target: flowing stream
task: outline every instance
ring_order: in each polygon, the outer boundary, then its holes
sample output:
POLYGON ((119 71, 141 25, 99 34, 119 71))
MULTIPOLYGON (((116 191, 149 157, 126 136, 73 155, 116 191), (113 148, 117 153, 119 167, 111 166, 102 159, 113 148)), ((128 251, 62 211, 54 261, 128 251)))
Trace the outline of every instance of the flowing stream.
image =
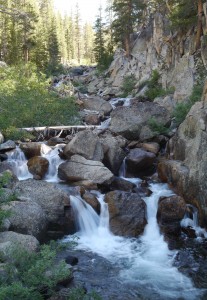
MULTIPOLYGON (((101 214, 99 215, 79 196, 70 196, 72 206, 75 213, 78 232, 75 234, 78 238, 78 244, 75 251, 80 251, 81 256, 88 255, 90 256, 84 271, 86 275, 85 282, 89 279, 89 270, 92 265, 93 281, 97 281, 95 287, 103 286, 105 281, 107 285, 102 291, 103 299, 137 300, 142 299, 157 300, 184 299, 189 300, 202 299, 203 290, 194 288, 191 279, 179 272, 177 268, 172 265, 177 251, 170 251, 166 242, 160 233, 156 217, 158 201, 161 196, 169 196, 173 194, 166 184, 150 184, 152 195, 144 198, 147 206, 147 219, 148 223, 145 228, 143 235, 139 238, 128 238, 116 236, 110 232, 108 207, 104 200, 105 195, 101 194, 96 191, 92 191, 99 200, 101 207, 101 214), (101 265, 101 272, 96 274, 101 265)), ((50 162, 50 166, 45 180, 54 182, 58 182, 57 169, 62 160, 58 157, 58 150, 61 149, 61 145, 53 148, 43 145, 41 155, 47 158, 50 162)), ((27 161, 21 150, 18 147, 16 150, 9 153, 9 161, 13 166, 17 176, 21 180, 33 177, 28 171, 27 161)), ((192 226, 200 236, 201 230, 197 223, 196 212, 192 207, 193 215, 193 219, 187 214, 182 222, 183 226, 192 226)), ((125 162, 124 162, 119 175, 123 178, 138 185, 142 181, 138 178, 124 178, 125 172, 125 162)), ((72 237, 68 236, 62 242, 70 241, 72 237)), ((206 233, 203 229, 202 235, 206 237, 206 233)))
MULTIPOLYGON (((110 232, 109 225, 108 207, 104 200, 104 195, 99 194, 98 198, 101 205, 101 213, 99 217, 92 208, 79 197, 71 196, 71 202, 77 218, 79 230, 75 235, 79 237, 77 249, 86 251, 90 251, 110 261, 114 265, 119 266, 120 271, 117 275, 123 286, 133 285, 134 293, 134 297, 140 290, 140 286, 148 289, 148 293, 157 294, 156 299, 199 299, 200 291, 194 288, 190 279, 182 274, 172 265, 175 252, 169 250, 167 244, 160 233, 156 218, 158 202, 160 196, 168 196, 172 195, 172 191, 168 189, 167 185, 163 184, 153 184, 149 187, 153 192, 151 196, 144 199, 147 205, 147 215, 148 223, 143 234, 139 239, 131 238, 126 238, 114 235, 110 232)), ((67 241, 72 238, 70 236, 64 240, 67 241)), ((154 296, 150 298, 145 299, 155 299, 154 296)), ((131 299, 140 299, 138 298, 128 298, 131 299)))

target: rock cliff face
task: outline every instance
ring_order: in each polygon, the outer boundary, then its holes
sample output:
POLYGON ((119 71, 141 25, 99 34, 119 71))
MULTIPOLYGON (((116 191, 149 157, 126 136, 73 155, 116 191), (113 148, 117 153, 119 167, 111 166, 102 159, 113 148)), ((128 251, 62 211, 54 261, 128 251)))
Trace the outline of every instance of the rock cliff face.
POLYGON ((207 223, 207 80, 206 82, 202 101, 196 103, 191 109, 183 123, 180 126, 176 134, 170 141, 168 147, 168 156, 169 160, 164 160, 159 163, 158 170, 159 174, 162 180, 169 182, 172 186, 176 188, 179 194, 183 195, 186 201, 195 205, 198 207, 200 214, 200 220, 205 226, 207 223))
POLYGON ((134 74, 138 82, 138 85, 149 78, 153 70, 156 69, 160 72, 163 89, 171 87, 175 88, 175 92, 174 96, 175 100, 180 101, 189 96, 192 92, 192 88, 199 76, 199 68, 207 67, 207 57, 205 43, 204 39, 202 42, 201 53, 195 53, 195 36, 190 31, 185 35, 180 35, 177 33, 171 33, 169 25, 169 21, 164 18, 158 12, 145 28, 142 28, 138 34, 133 46, 130 59, 126 58, 124 55, 124 51, 120 50, 116 52, 115 58, 110 67, 108 73, 110 76, 109 82, 111 83, 113 88, 119 88, 124 77, 124 76, 134 74))

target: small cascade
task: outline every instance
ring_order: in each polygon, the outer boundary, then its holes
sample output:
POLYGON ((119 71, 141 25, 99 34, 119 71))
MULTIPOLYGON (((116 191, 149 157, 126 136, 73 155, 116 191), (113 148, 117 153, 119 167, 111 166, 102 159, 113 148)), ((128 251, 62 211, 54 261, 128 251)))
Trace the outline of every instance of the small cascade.
POLYGON ((124 178, 126 177, 126 157, 125 157, 120 168, 119 173, 119 177, 124 178))
POLYGON ((104 130, 108 128, 109 128, 111 122, 111 118, 109 118, 107 119, 100 124, 102 125, 99 125, 97 129, 100 130, 104 130))
MULTIPOLYGON (((77 217, 78 226, 80 230, 75 235, 79 237, 77 249, 94 252, 108 260, 114 265, 118 266, 121 270, 118 276, 118 280, 122 282, 122 285, 130 286, 135 292, 135 296, 141 286, 147 288, 153 294, 155 293, 159 295, 159 299, 182 299, 191 300, 198 299, 198 295, 200 295, 200 291, 194 288, 190 279, 179 272, 176 268, 172 266, 175 252, 169 250, 166 242, 160 233, 156 218, 158 202, 161 196, 169 196, 174 193, 164 184, 151 184, 152 195, 144 199, 147 205, 147 216, 148 221, 143 236, 137 239, 131 238, 126 238, 114 235, 110 232, 109 225, 109 217, 107 205, 104 201, 104 195, 94 192, 98 199, 101 205, 101 212, 100 216, 83 200, 79 197, 75 197, 71 196, 71 204, 77 217)), ((71 240, 70 236, 63 241, 71 240)))
POLYGON ((29 178, 32 178, 33 176, 28 170, 27 164, 27 160, 22 150, 18 147, 16 147, 16 149, 9 152, 7 152, 8 158, 8 163, 12 166, 14 173, 20 181, 21 180, 25 180, 29 178))
POLYGON ((112 106, 114 110, 117 106, 126 106, 124 107, 130 106, 131 102, 131 98, 114 98, 109 101, 109 102, 112 106))
POLYGON ((189 227, 193 229, 194 230, 197 237, 199 239, 203 237, 207 238, 207 231, 199 226, 198 215, 198 211, 196 207, 192 205, 188 204, 188 210, 185 215, 182 221, 181 222, 181 226, 185 228, 187 228, 189 227))
POLYGON ((53 149, 50 147, 44 144, 42 144, 41 147, 41 156, 46 158, 49 162, 49 168, 47 173, 45 177, 45 180, 49 182, 57 182, 59 181, 58 174, 58 169, 59 165, 64 161, 59 157, 59 152, 62 148, 64 146, 60 144, 55 146, 53 149))

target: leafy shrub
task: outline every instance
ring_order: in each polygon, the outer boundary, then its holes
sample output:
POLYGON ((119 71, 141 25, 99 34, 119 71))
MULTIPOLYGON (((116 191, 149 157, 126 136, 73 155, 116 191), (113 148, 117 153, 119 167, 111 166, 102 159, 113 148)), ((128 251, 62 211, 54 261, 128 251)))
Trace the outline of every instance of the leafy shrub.
POLYGON ((165 127, 163 123, 158 122, 155 118, 151 118, 148 122, 150 129, 157 134, 162 134, 167 135, 169 132, 169 128, 166 127, 166 125, 165 127))
POLYGON ((137 81, 134 75, 129 75, 125 77, 124 78, 121 89, 122 93, 123 98, 124 97, 127 97, 134 89, 136 84, 136 80, 137 81))
POLYGON ((19 248, 17 249, 13 249, 11 262, 5 264, 4 272, 5 271, 7 275, 2 278, 4 278, 1 283, 0 296, 0 300, 9 300, 13 299, 30 300, 41 300, 55 293, 55 288, 58 282, 70 276, 70 272, 67 266, 67 264, 63 261, 58 264, 54 262, 57 254, 56 250, 52 249, 50 245, 42 245, 39 252, 29 252, 25 250, 19 248))
POLYGON ((162 88, 161 84, 159 83, 160 75, 158 71, 153 69, 151 79, 148 81, 147 82, 148 89, 147 90, 145 93, 145 96, 151 101, 152 101, 157 97, 159 97, 167 95, 175 91, 173 90, 175 89, 171 88, 166 90, 162 88))
POLYGON ((56 93, 49 90, 49 80, 47 80, 43 74, 37 72, 36 68, 30 64, 22 66, 0 69, 0 78, 1 82, 0 89, 0 107, 1 111, 0 120, 0 128, 5 130, 10 127, 17 128, 26 127, 45 126, 66 125, 70 125, 77 123, 78 115, 76 106, 73 98, 69 97, 60 98, 56 93))
POLYGON ((24 141, 29 140, 33 140, 35 137, 30 133, 24 130, 20 130, 16 128, 13 126, 9 126, 9 127, 3 130, 2 131, 3 134, 6 139, 10 139, 15 141, 19 140, 24 141))
POLYGON ((175 108, 173 114, 173 116, 177 125, 180 125, 185 119, 192 106, 197 102, 201 100, 203 89, 203 85, 195 85, 193 88, 193 90, 188 102, 184 103, 178 103, 175 108))

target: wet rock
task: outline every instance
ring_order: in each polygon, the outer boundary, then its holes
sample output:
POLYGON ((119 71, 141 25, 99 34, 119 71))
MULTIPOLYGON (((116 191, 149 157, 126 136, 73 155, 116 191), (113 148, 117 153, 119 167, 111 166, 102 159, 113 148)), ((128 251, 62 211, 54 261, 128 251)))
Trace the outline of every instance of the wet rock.
POLYGON ((0 161, 4 161, 8 159, 8 158, 7 154, 0 154, 0 161))
POLYGON ((110 218, 109 216, 110 227, 111 231, 115 234, 124 236, 135 237, 139 236, 142 233, 147 222, 145 217, 146 213, 146 205, 139 195, 134 193, 129 193, 121 191, 114 191, 106 194, 105 201, 108 205, 109 212, 110 218))
POLYGON ((16 145, 14 141, 10 140, 8 140, 8 141, 2 144, 0 144, 0 153, 4 153, 8 151, 12 150, 16 148, 16 145))
POLYGON ((114 179, 110 185, 110 189, 113 190, 119 190, 128 192, 132 191, 132 189, 136 187, 136 185, 122 178, 118 177, 114 177, 114 179))
POLYGON ((58 169, 58 174, 59 178, 65 181, 72 182, 80 181, 85 180, 89 180, 93 182, 93 183, 102 184, 107 183, 112 181, 113 177, 113 175, 110 170, 109 170, 100 162, 99 161, 87 160, 83 157, 78 155, 73 155, 71 159, 61 164, 58 169))
POLYGON ((123 140, 118 137, 114 137, 108 134, 105 134, 107 135, 101 137, 100 139, 103 145, 104 149, 104 157, 103 161, 104 165, 110 169, 113 174, 118 175, 120 168, 124 159, 126 155, 125 151, 120 147, 123 146, 123 140))
POLYGON ((98 137, 91 131, 90 130, 86 130, 78 133, 76 135, 65 147, 63 151, 65 156, 68 158, 75 154, 78 154, 84 157, 89 160, 100 161, 103 159, 103 149, 98 137))
POLYGON ((139 102, 136 106, 126 107, 119 107, 114 110, 111 114, 111 128, 110 126, 111 131, 117 134, 123 135, 125 137, 130 140, 140 139, 141 132, 144 137, 143 129, 145 126, 145 131, 150 131, 142 140, 151 138, 157 135, 156 133, 151 131, 149 127, 149 118, 153 118, 159 123, 165 125, 169 124, 170 120, 170 115, 166 109, 153 102, 139 102))
POLYGON ((43 178, 47 172, 49 167, 49 162, 46 158, 39 156, 35 156, 28 160, 27 164, 29 172, 34 175, 34 179, 39 179, 39 180, 43 178))
POLYGON ((34 142, 30 142, 28 143, 20 144, 20 148, 24 153, 27 159, 29 159, 35 156, 41 156, 41 144, 34 142))
POLYGON ((46 144, 49 146, 56 146, 58 144, 64 144, 64 139, 62 138, 57 137, 53 137, 49 139, 46 144))
POLYGON ((71 265, 72 266, 79 264, 78 263, 78 258, 77 257, 68 255, 65 259, 65 261, 66 263, 71 265))
POLYGON ((83 194, 82 198, 95 210, 98 214, 100 214, 100 210, 101 210, 100 204, 96 197, 94 196, 96 195, 91 194, 91 193, 87 191, 83 194))
POLYGON ((157 215, 158 222, 162 231, 165 233, 172 234, 179 234, 181 229, 180 221, 182 220, 185 214, 186 210, 186 204, 183 198, 179 196, 175 195, 174 196, 166 197, 161 197, 159 200, 157 215))
POLYGON ((156 159, 156 155, 154 153, 148 152, 144 150, 137 148, 130 150, 130 151, 126 158, 126 169, 127 173, 136 177, 146 173, 152 173, 154 170, 154 164, 156 159))

